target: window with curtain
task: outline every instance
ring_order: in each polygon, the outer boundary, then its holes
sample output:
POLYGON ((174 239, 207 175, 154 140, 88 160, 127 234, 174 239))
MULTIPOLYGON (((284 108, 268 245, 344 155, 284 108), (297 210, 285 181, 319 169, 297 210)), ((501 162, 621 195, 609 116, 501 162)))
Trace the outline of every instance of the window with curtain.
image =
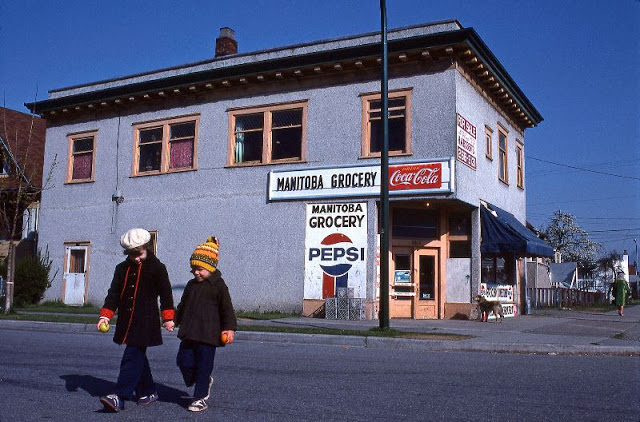
POLYGON ((199 116, 187 116, 165 120, 142 123, 134 125, 135 161, 133 175, 141 175, 158 174, 176 171, 192 170, 196 168, 196 157, 199 116))
POLYGON ((69 142, 68 172, 67 179, 67 183, 90 182, 94 180, 95 152, 95 146, 97 131, 70 135, 68 136, 69 142))
POLYGON ((231 132, 229 136, 229 165, 244 165, 267 164, 277 162, 299 162, 304 160, 306 137, 306 122, 307 104, 305 100, 304 102, 230 110, 229 115, 231 132))

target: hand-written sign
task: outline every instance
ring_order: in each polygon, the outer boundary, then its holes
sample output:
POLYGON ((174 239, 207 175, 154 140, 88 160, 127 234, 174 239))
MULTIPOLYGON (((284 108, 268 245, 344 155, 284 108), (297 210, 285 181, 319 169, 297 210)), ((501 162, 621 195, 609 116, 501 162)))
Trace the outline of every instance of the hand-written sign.
POLYGON ((469 122, 469 121, 459 114, 457 114, 457 148, 456 159, 474 170, 477 168, 477 140, 476 127, 469 122))

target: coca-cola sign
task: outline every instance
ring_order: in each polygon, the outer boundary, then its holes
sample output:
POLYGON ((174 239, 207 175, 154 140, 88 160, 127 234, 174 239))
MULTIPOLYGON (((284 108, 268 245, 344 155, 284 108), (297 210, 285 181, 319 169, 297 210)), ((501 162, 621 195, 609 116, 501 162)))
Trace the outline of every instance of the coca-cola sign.
MULTIPOLYGON (((303 169, 282 171, 273 171, 269 173, 268 186, 268 201, 307 199, 326 198, 359 197, 368 197, 381 196, 381 165, 361 165, 340 167, 303 169)), ((454 170, 455 156, 447 159, 436 159, 428 161, 402 163, 396 163, 389 165, 388 180, 390 195, 427 195, 453 192, 454 186, 454 170)))
POLYGON ((424 189, 440 188, 442 177, 442 163, 429 163, 427 164, 417 164, 390 166, 389 171, 389 191, 405 190, 424 189))

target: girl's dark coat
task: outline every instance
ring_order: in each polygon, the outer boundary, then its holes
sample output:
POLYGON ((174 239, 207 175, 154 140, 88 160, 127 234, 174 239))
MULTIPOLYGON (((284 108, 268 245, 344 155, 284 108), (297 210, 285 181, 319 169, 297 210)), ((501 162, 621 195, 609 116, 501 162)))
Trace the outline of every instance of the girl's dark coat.
POLYGON ((106 297, 103 308, 119 312, 113 342, 139 347, 162 345, 160 314, 158 307, 158 298, 159 296, 163 315, 173 315, 173 295, 167 271, 165 265, 157 258, 150 253, 140 266, 127 259, 116 266, 112 282, 106 297), (140 275, 136 291, 136 282, 140 270, 140 275), (128 280, 124 279, 129 268, 128 280))
POLYGON ((237 322, 228 288, 222 278, 220 271, 216 270, 208 279, 198 282, 193 279, 188 282, 177 309, 175 322, 179 327, 178 337, 183 340, 200 342, 220 347, 225 345, 221 340, 221 331, 237 330, 237 322))

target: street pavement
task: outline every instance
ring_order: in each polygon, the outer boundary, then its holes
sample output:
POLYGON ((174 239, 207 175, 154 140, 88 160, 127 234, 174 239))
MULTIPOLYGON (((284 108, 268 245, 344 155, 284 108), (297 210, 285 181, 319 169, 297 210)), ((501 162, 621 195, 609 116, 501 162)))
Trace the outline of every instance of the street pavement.
MULTIPOLYGON (((282 332, 238 331, 235 339, 242 341, 315 344, 328 344, 352 347, 406 349, 432 351, 469 351, 499 353, 516 353, 566 355, 603 355, 640 356, 640 306, 626 306, 624 317, 619 316, 615 310, 604 313, 590 310, 578 311, 569 309, 536 311, 530 315, 523 315, 513 318, 505 318, 503 322, 486 322, 463 320, 426 320, 392 319, 388 322, 391 329, 405 332, 434 334, 434 338, 413 339, 393 337, 361 336, 321 334, 303 334, 282 332), (437 334, 456 334, 471 337, 460 339, 444 339, 437 334)), ((270 320, 239 320, 239 326, 260 325, 286 328, 323 328, 365 331, 379 326, 379 321, 355 321, 295 317, 270 320)), ((0 320, 0 329, 17 329, 75 331, 92 331, 96 329, 94 324, 59 323, 0 320)), ((164 335, 173 336, 177 334, 163 331, 164 335)))

